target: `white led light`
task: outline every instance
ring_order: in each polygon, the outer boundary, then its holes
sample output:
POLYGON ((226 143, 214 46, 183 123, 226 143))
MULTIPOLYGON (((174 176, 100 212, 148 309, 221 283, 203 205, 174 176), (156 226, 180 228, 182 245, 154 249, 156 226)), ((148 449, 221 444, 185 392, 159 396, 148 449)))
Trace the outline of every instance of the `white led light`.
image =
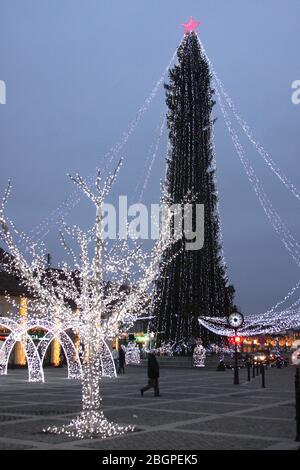
POLYGON ((95 206, 96 217, 93 228, 85 232, 77 226, 70 227, 62 220, 61 242, 72 261, 72 266, 62 262, 58 269, 49 268, 45 263, 46 250, 43 245, 34 244, 5 217, 4 209, 12 187, 9 183, 0 210, 0 226, 3 239, 10 253, 5 259, 3 267, 10 273, 19 277, 22 285, 29 294, 27 318, 22 317, 22 324, 7 322, 14 334, 10 346, 17 337, 23 339, 30 373, 34 381, 43 380, 42 362, 38 353, 43 357, 48 343, 54 338, 58 338, 67 358, 70 377, 82 376, 82 413, 67 426, 47 428, 48 432, 63 433, 69 436, 82 438, 105 437, 121 434, 133 430, 132 426, 120 426, 110 422, 105 418, 101 409, 100 380, 102 375, 115 376, 114 362, 105 340, 111 340, 134 324, 140 312, 143 312, 151 289, 158 274, 162 255, 174 241, 170 237, 170 225, 162 224, 160 235, 149 255, 145 254, 140 245, 129 239, 111 242, 111 246, 104 242, 102 222, 104 217, 104 201, 116 178, 122 162, 103 182, 99 173, 93 188, 78 175, 70 178, 95 206), (80 365, 76 352, 65 332, 70 328, 75 332, 79 332, 82 358, 80 365), (45 345, 41 342, 37 350, 27 331, 36 327, 46 330, 45 345), (26 241, 28 254, 24 255, 18 247, 15 237, 26 241), (130 274, 132 279, 132 285, 125 284, 124 280, 128 280, 130 274), (75 241, 80 250, 78 254, 73 246, 75 241))
POLYGON ((126 365, 139 365, 140 363, 140 351, 138 347, 136 345, 134 341, 130 341, 125 349, 125 361, 126 365))
POLYGON ((202 344, 200 343, 198 343, 195 347, 193 354, 193 361, 194 367, 201 368, 205 367, 206 351, 202 344))

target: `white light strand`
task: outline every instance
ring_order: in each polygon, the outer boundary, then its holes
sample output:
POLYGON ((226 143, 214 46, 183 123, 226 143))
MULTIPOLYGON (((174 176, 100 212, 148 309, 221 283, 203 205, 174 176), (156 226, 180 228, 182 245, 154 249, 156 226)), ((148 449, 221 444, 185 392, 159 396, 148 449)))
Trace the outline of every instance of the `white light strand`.
POLYGON ((300 192, 284 173, 280 169, 265 149, 255 139, 252 131, 248 123, 242 118, 235 105, 232 99, 229 95, 224 86, 221 80, 218 76, 215 70, 212 62, 208 56, 205 49, 203 44, 198 36, 201 47, 206 58, 209 64, 210 70, 214 79, 218 86, 228 106, 232 112, 240 126, 249 140, 253 145, 259 154, 267 165, 271 170, 279 179, 290 192, 300 201, 300 192))
POLYGON ((220 201, 218 189, 217 175, 216 173, 217 169, 216 154, 215 140, 214 129, 214 125, 211 121, 211 131, 212 153, 212 168, 214 172, 213 174, 214 182, 214 186, 216 189, 216 203, 217 219, 219 223, 219 228, 218 232, 220 252, 222 266, 225 272, 227 276, 227 266, 224 249, 224 240, 223 233, 222 220, 220 206, 220 201))
POLYGON ((205 367, 206 351, 202 344, 197 344, 195 347, 193 354, 193 363, 194 367, 198 368, 202 368, 205 367))
MULTIPOLYGON (((300 309, 293 310, 289 309, 278 312, 271 313, 267 316, 253 315, 249 315, 245 316, 245 321, 243 326, 237 332, 244 337, 257 335, 276 334, 291 330, 299 330, 300 326, 300 309)), ((234 336, 235 332, 233 329, 228 326, 226 318, 207 317, 199 317, 199 323, 209 330, 218 335, 225 336, 234 336)))
MULTIPOLYGON (((144 179, 144 182, 139 194, 138 198, 138 202, 142 201, 146 190, 148 185, 151 174, 158 152, 161 140, 165 127, 166 121, 166 117, 164 113, 163 117, 162 122, 159 129, 159 134, 156 140, 154 148, 151 146, 151 150, 153 148, 153 152, 150 153, 146 161, 145 166, 146 170, 146 175, 144 179)), ((138 191, 139 185, 138 183, 136 190, 137 193, 138 191)))
MULTIPOLYGON (((112 164, 126 144, 128 140, 133 133, 155 97, 167 74, 177 54, 177 48, 171 58, 171 59, 153 88, 151 92, 137 112, 135 117, 121 136, 117 143, 104 155, 103 159, 104 171, 108 169, 108 166, 112 164)), ((32 238, 38 237, 39 242, 40 241, 45 238, 49 232, 53 227, 54 223, 58 223, 61 218, 64 218, 77 206, 81 199, 81 194, 78 190, 74 190, 71 194, 63 203, 51 212, 52 213, 30 231, 32 238)), ((92 184, 94 177, 94 173, 87 178, 88 183, 92 184)))
MULTIPOLYGON (((268 165, 285 185, 299 200, 299 193, 293 184, 282 173, 272 160, 270 156, 265 151, 262 146, 254 142, 254 138, 248 125, 240 116, 237 111, 231 98, 230 98, 223 85, 216 73, 212 63, 206 52, 204 46, 199 37, 198 38, 201 48, 201 50, 209 64, 211 72, 216 84, 216 92, 222 112, 224 116, 227 127, 236 147, 245 169, 247 168, 246 173, 252 185, 252 177, 258 181, 253 169, 244 156, 245 152, 240 143, 236 133, 233 131, 233 127, 220 97, 219 86, 228 106, 235 116, 249 139, 257 148, 260 154, 268 164, 268 165)), ((297 264, 299 265, 299 251, 296 257, 292 253, 291 246, 296 247, 298 252, 299 246, 283 224, 281 220, 277 224, 276 217, 272 216, 273 209, 269 201, 269 210, 263 204, 265 197, 261 190, 259 199, 267 216, 275 229, 278 234, 282 229, 285 233, 286 239, 291 238, 291 244, 281 238, 282 241, 287 249, 289 250, 297 264)), ((300 282, 298 282, 296 286, 279 302, 266 313, 272 312, 289 299, 300 286, 300 282)), ((255 186, 254 189, 258 196, 259 187, 255 186)), ((298 305, 299 299, 292 306, 298 305)), ((220 237, 222 237, 222 232, 220 229, 220 237)), ((278 218, 279 218, 278 214, 274 214, 278 218)))
POLYGON ((222 113, 227 127, 232 139, 235 148, 251 184, 267 217, 283 244, 290 254, 298 266, 300 266, 300 247, 283 222, 278 214, 275 210, 267 196, 254 170, 246 156, 244 148, 241 144, 226 110, 217 85, 215 90, 222 113))
MULTIPOLYGON (((15 228, 9 223, 4 211, 11 188, 10 184, 5 192, 0 211, 0 227, 2 237, 10 253, 5 259, 2 266, 8 273, 19 276, 22 285, 29 294, 28 303, 30 325, 39 324, 46 326, 45 321, 55 325, 71 325, 75 331, 79 331, 82 348, 82 413, 68 425, 59 428, 54 426, 47 429, 48 432, 63 433, 77 438, 116 435, 132 430, 131 426, 119 426, 106 420, 101 409, 101 401, 99 380, 105 372, 106 363, 113 363, 111 355, 103 361, 104 356, 108 354, 107 349, 103 349, 104 341, 113 339, 124 330, 132 326, 144 308, 155 280, 158 276, 162 255, 174 241, 170 236, 170 224, 162 224, 159 237, 149 255, 145 254, 137 243, 128 239, 111 242, 112 246, 108 246, 103 240, 103 236, 104 202, 118 174, 121 165, 121 161, 115 171, 103 181, 98 172, 95 185, 91 187, 79 174, 70 178, 95 206, 96 215, 93 229, 85 232, 77 226, 70 227, 64 223, 62 227, 61 240, 64 248, 72 260, 72 268, 64 261, 57 270, 44 265, 44 253, 37 250, 36 246, 29 246, 30 260, 20 251, 15 242, 15 228), (69 245, 68 238, 79 246, 79 256, 69 245), (129 275, 132 275, 133 285, 128 284, 129 275)), ((33 359, 39 360, 39 367, 35 370, 41 370, 40 359, 34 346, 32 353, 33 359)), ((50 332, 60 337, 57 328, 50 332)), ((18 333, 25 333, 22 328, 18 333)))
POLYGON ((24 349, 28 365, 29 379, 30 382, 44 382, 44 374, 43 372, 40 358, 32 338, 26 333, 21 325, 7 317, 2 317, 0 320, 0 324, 12 332, 8 339, 3 343, 0 353, 0 368, 1 374, 7 374, 8 361, 14 346, 17 341, 21 343, 24 349))
POLYGON ((125 361, 126 365, 139 365, 140 363, 140 351, 138 347, 136 345, 134 341, 130 341, 126 347, 125 350, 125 361))

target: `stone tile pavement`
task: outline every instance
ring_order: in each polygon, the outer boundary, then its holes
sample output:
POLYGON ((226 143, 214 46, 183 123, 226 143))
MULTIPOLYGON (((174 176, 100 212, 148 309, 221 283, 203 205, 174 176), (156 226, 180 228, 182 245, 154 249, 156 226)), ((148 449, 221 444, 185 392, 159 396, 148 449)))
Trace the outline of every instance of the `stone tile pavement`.
POLYGON ((246 382, 246 372, 241 370, 241 386, 233 386, 232 371, 218 372, 211 370, 204 370, 165 368, 161 370, 160 388, 162 397, 154 397, 151 389, 141 398, 139 390, 146 382, 146 368, 132 367, 126 369, 126 374, 116 379, 106 379, 102 380, 103 406, 107 418, 122 424, 136 424, 136 432, 119 437, 103 440, 74 440, 61 436, 43 434, 42 429, 52 424, 60 424, 69 422, 80 409, 80 384, 76 381, 66 379, 66 369, 46 369, 46 384, 28 384, 26 370, 9 370, 8 376, 0 376, 0 449, 78 449, 180 450, 223 449, 298 449, 300 444, 295 442, 294 369, 290 367, 282 370, 273 369, 266 372, 267 389, 261 389, 260 376, 250 382, 246 382))

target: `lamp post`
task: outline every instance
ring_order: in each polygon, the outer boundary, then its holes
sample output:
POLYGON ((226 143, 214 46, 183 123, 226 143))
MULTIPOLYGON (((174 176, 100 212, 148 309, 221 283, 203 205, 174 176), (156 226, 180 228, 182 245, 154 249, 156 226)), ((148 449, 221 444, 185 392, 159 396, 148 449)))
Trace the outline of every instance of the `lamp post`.
POLYGON ((244 317, 241 313, 237 312, 233 313, 228 316, 228 322, 229 326, 233 328, 234 332, 234 385, 239 385, 239 377, 238 356, 238 345, 240 344, 241 340, 241 339, 238 335, 238 329, 243 325, 244 321, 244 317))

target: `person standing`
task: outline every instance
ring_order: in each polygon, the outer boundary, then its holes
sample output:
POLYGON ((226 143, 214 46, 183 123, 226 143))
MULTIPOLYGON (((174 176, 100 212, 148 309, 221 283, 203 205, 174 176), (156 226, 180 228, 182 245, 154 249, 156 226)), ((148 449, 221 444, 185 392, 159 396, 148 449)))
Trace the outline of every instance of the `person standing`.
POLYGON ((159 365, 155 355, 152 351, 148 355, 148 385, 147 385, 140 390, 141 396, 143 396, 144 392, 150 389, 150 388, 154 388, 154 396, 160 396, 159 389, 159 365))
POLYGON ((119 354, 115 347, 113 347, 112 353, 112 357, 114 361, 115 366, 115 370, 118 371, 118 360, 119 354))
POLYGON ((125 374, 125 352, 123 347, 121 346, 120 345, 118 359, 119 365, 118 370, 118 374, 122 374, 121 373, 125 374))

